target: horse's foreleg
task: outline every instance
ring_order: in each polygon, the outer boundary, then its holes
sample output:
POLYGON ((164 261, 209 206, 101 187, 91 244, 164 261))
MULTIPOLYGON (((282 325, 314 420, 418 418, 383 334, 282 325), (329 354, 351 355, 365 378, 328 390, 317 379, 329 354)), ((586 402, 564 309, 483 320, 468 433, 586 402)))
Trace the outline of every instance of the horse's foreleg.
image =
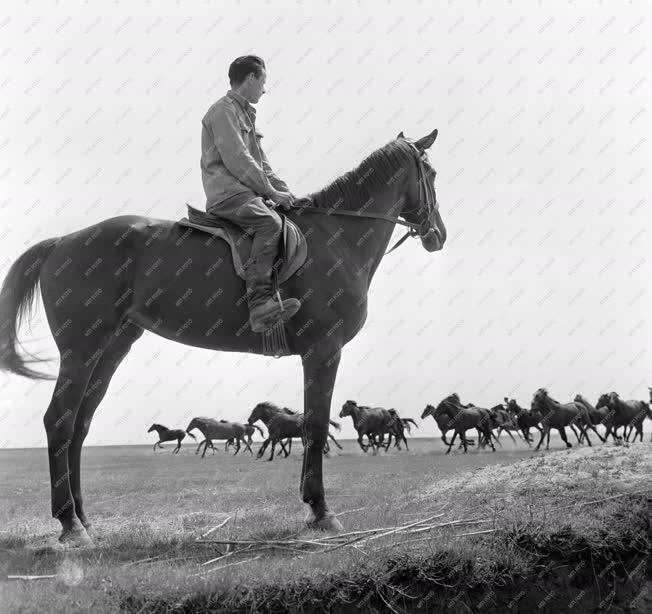
MULTIPOLYGON (((571 448, 572 444, 568 441, 567 436, 565 430, 563 426, 559 428, 558 429, 562 439, 566 445, 567 448, 571 448)), ((571 427, 572 429, 572 424, 571 427)))
POLYGON ((506 431, 514 444, 516 445, 516 440, 509 429, 506 429, 506 431))
POLYGON ((343 449, 334 436, 329 432, 328 436, 341 451, 343 449))
POLYGON ((275 438, 275 439, 272 440, 271 445, 271 452, 268 461, 273 461, 274 456, 275 448, 276 445, 279 440, 275 438))
POLYGON ((173 451, 173 454, 177 454, 179 452, 181 445, 181 439, 176 440, 178 441, 177 445, 173 451))
POLYGON ((448 445, 448 448, 446 454, 449 454, 456 438, 458 433, 457 430, 455 430, 453 436, 450 441, 448 445))
POLYGON ((538 451, 545 438, 547 429, 546 427, 542 427, 540 431, 540 439, 534 451, 538 451))
POLYGON ((236 449, 234 453, 234 456, 238 454, 238 453, 241 448, 241 442, 239 437, 238 436, 235 440, 235 443, 236 449))
POLYGON ((270 436, 268 438, 264 440, 260 448, 257 453, 256 458, 261 458, 264 454, 265 451, 271 440, 270 436))
POLYGON ((302 356, 304 375, 304 417, 303 426, 305 442, 301 481, 302 500, 311 507, 306 520, 308 527, 326 530, 342 530, 342 526, 334 514, 330 511, 325 499, 323 480, 323 449, 329 429, 329 424, 331 401, 342 349, 338 348, 328 354, 321 351, 315 351, 311 354, 302 356))

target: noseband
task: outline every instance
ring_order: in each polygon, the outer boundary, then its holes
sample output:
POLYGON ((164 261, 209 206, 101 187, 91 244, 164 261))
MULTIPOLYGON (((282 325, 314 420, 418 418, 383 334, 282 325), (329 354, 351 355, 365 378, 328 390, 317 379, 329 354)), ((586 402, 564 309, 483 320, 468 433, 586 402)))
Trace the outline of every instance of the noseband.
POLYGON ((411 222, 386 214, 370 212, 318 207, 307 205, 292 206, 290 210, 302 210, 329 215, 338 215, 386 220, 407 227, 408 230, 385 255, 396 249, 409 237, 418 237, 422 238, 435 231, 430 218, 439 208, 439 204, 436 200, 433 186, 426 180, 425 159, 425 150, 418 148, 410 139, 405 139, 415 152, 417 165, 419 192, 419 202, 417 206, 402 214, 422 211, 424 207, 427 211, 427 218, 420 224, 411 222))

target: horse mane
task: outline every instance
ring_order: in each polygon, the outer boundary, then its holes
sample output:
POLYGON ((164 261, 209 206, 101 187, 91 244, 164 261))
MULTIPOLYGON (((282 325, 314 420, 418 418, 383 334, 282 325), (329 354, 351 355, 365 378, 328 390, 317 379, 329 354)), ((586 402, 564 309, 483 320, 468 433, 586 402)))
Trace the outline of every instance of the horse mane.
POLYGON ((283 411, 283 409, 270 401, 264 401, 259 403, 256 405, 266 407, 274 411, 283 411))
POLYGON ((316 207, 328 208, 341 206, 343 202, 357 201, 363 204, 370 200, 374 194, 396 181, 398 177, 398 170, 404 168, 405 163, 414 158, 413 149, 407 140, 398 138, 391 141, 374 151, 361 161, 357 167, 336 178, 325 187, 320 190, 311 193, 306 197, 312 200, 312 205, 316 207))

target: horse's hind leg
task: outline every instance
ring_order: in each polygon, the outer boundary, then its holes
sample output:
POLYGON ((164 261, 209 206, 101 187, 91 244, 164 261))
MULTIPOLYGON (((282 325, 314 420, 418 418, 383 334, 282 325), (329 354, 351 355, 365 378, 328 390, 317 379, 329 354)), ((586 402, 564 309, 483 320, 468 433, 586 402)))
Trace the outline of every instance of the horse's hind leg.
POLYGON ((95 366, 88 384, 86 392, 77 412, 74 429, 74 433, 69 452, 71 490, 77 516, 85 527, 89 529, 90 523, 84 513, 80 482, 80 463, 82 446, 88 432, 94 413, 104 397, 112 378, 121 362, 128 353, 133 343, 143 334, 143 329, 129 323, 119 329, 95 366))

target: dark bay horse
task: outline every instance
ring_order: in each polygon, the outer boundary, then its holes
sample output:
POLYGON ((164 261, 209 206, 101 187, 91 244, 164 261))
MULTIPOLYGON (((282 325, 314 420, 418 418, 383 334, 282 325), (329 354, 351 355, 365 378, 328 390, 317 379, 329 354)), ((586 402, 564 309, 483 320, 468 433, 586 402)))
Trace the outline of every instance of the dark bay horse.
MULTIPOLYGON (((449 443, 445 436, 447 432, 454 429, 454 421, 444 414, 436 414, 436 409, 433 405, 427 404, 421 415, 422 420, 426 419, 428 416, 432 416, 440 432, 442 441, 446 447, 449 443)), ((467 444, 469 446, 475 445, 475 441, 470 438, 466 438, 467 444)), ((462 441, 459 446, 463 446, 462 441)))
POLYGON ((181 429, 169 429, 162 425, 156 423, 151 425, 147 432, 156 431, 160 440, 153 445, 153 451, 158 447, 162 448, 161 443, 169 441, 177 440, 177 445, 173 452, 177 454, 181 446, 181 443, 187 434, 194 439, 197 439, 191 433, 187 433, 181 429))
POLYGON ((633 440, 634 443, 639 436, 642 443, 643 440, 643 423, 646 417, 652 418, 652 412, 648 403, 640 400, 622 400, 617 392, 613 391, 612 392, 601 395, 596 404, 596 409, 607 408, 610 412, 608 417, 605 422, 607 426, 607 432, 604 438, 608 438, 610 433, 616 433, 618 428, 624 427, 623 433, 625 441, 629 441, 629 437, 632 431, 636 430, 633 440))
MULTIPOLYGON (((0 369, 32 378, 53 378, 33 370, 30 359, 18 352, 18 327, 31 313, 39 283, 46 316, 60 354, 58 378, 43 421, 48 438, 52 514, 62 525, 61 540, 81 545, 92 542, 85 529, 91 525, 84 509, 80 481, 80 452, 96 409, 106 393, 113 374, 145 329, 171 341, 205 349, 263 354, 263 336, 250 331, 244 281, 235 273, 228 244, 220 239, 172 221, 135 215, 120 215, 61 237, 46 238, 28 249, 11 265, 0 292, 0 369)), ((299 484, 302 499, 309 507, 307 526, 326 530, 342 530, 342 526, 326 502, 323 481, 323 447, 327 437, 331 399, 343 347, 357 335, 366 322, 368 290, 397 224, 407 226, 428 253, 443 249, 447 233, 440 214, 434 186, 435 173, 425 153, 437 139, 436 129, 414 142, 402 134, 367 156, 360 164, 322 189, 298 200, 287 214, 307 236, 308 256, 301 268, 281 286, 281 294, 302 299, 301 309, 285 326, 290 355, 301 356, 304 382, 304 437, 307 441, 299 484)))
POLYGON ((540 425, 543 415, 538 411, 527 410, 519 405, 515 399, 509 399, 506 404, 507 410, 515 416, 516 422, 524 438, 530 447, 531 445, 532 437, 530 434, 530 429, 535 427, 541 434, 542 430, 540 425))
MULTIPOLYGON (((246 439, 246 451, 249 451, 253 456, 253 452, 251 446, 253 442, 253 435, 257 430, 265 440, 265 435, 260 426, 247 424, 242 424, 244 431, 246 439)), ((230 445, 235 445, 235 439, 230 439, 225 442, 225 452, 230 445)))
POLYGON ((354 427, 358 434, 358 443, 361 449, 366 453, 371 446, 374 454, 377 452, 377 448, 381 445, 385 434, 390 431, 392 422, 394 418, 387 409, 380 407, 373 407, 358 405, 354 400, 347 400, 343 405, 339 415, 342 418, 351 416, 354 427), (369 444, 365 445, 363 441, 363 436, 367 436, 369 444), (380 443, 377 442, 376 437, 380 437, 380 443))
POLYGON ((493 436, 492 429, 495 425, 494 418, 487 408, 481 408, 471 404, 465 405, 461 404, 459 397, 455 392, 441 401, 435 409, 435 416, 445 416, 453 422, 454 434, 448 446, 446 454, 449 454, 456 438, 459 435, 464 447, 464 453, 467 453, 467 442, 465 434, 467 430, 476 429, 478 433, 478 444, 484 442, 489 444, 493 452, 495 452, 495 448, 492 441, 493 436))
POLYGON ((198 429, 203 435, 205 439, 198 446, 196 453, 198 453, 203 443, 204 449, 201 457, 204 458, 206 452, 208 447, 213 448, 212 440, 231 440, 235 441, 236 448, 234 455, 239 452, 242 443, 251 450, 245 438, 246 435, 244 425, 238 423, 204 417, 195 417, 191 421, 186 429, 188 434, 194 429, 198 429))
MULTIPOLYGON (((276 444, 290 438, 290 447, 293 436, 301 438, 305 447, 309 447, 310 440, 305 439, 305 415, 294 412, 286 408, 282 408, 270 402, 260 402, 253 408, 248 420, 249 424, 253 424, 260 419, 268 429, 268 437, 263 443, 257 454, 258 458, 262 457, 268 445, 272 444, 269 461, 273 460, 276 444)), ((329 424, 340 430, 340 424, 330 419, 329 424)), ((330 432, 326 432, 328 436, 341 448, 330 432)), ((290 454, 288 450, 286 457, 290 454)))
POLYGON ((589 427, 591 423, 585 406, 581 403, 575 401, 563 404, 550 397, 545 388, 540 388, 535 393, 531 404, 532 412, 541 415, 540 423, 542 428, 540 439, 535 449, 537 452, 547 435, 546 450, 549 450, 550 430, 554 428, 558 430, 568 449, 572 447, 566 436, 565 427, 577 426, 582 434, 586 439, 589 446, 593 446, 586 431, 589 427))

